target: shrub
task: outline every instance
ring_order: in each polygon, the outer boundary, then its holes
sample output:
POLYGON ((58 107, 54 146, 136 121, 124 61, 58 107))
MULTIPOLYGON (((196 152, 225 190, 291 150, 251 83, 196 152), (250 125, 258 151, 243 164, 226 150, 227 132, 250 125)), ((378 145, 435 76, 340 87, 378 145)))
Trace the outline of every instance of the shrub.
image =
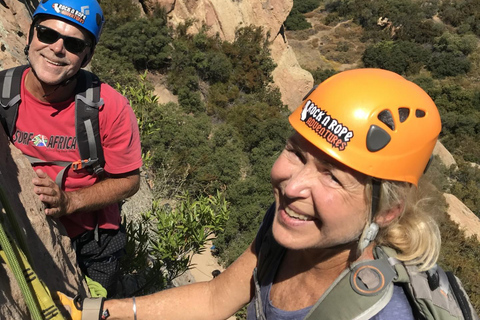
POLYGON ((215 196, 202 196, 196 199, 186 194, 178 198, 173 205, 163 204, 158 200, 153 203, 150 211, 143 213, 140 221, 130 221, 127 225, 127 254, 128 260, 124 259, 121 264, 121 271, 125 276, 136 280, 137 287, 134 291, 126 292, 126 296, 151 293, 172 285, 172 281, 190 268, 192 256, 203 252, 206 241, 212 238, 215 234, 223 231, 229 216, 228 204, 222 194, 217 192, 215 196))
POLYGON ((428 60, 429 54, 428 50, 417 44, 407 41, 383 41, 369 47, 368 46, 363 55, 362 60, 366 67, 380 68, 389 70, 400 74, 413 73, 411 74, 417 73, 428 60))

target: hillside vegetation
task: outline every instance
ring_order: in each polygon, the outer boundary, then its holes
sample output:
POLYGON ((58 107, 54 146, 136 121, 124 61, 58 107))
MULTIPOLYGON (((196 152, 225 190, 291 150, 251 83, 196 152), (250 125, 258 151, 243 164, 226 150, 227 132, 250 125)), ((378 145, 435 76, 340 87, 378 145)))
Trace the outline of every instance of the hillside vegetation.
MULTIPOLYGON (((207 35, 206 27, 197 34, 189 34, 190 20, 175 28, 168 27, 166 13, 159 8, 150 16, 144 18, 130 0, 103 0, 107 23, 92 64, 94 70, 103 80, 120 89, 129 97, 139 120, 145 161, 157 200, 156 208, 166 214, 179 203, 179 196, 205 200, 218 195, 228 203, 228 219, 211 222, 218 236, 215 243, 225 264, 231 263, 251 242, 266 210, 273 200, 269 179, 269 170, 290 132, 286 117, 289 111, 281 102, 279 92, 270 88, 272 71, 276 67, 269 54, 269 38, 258 25, 239 28, 232 44, 207 35), (145 72, 160 74, 166 78, 168 89, 178 96, 178 103, 158 104, 145 72)), ((480 247, 475 239, 466 239, 445 216, 446 206, 442 192, 453 193, 479 216, 480 212, 480 171, 471 162, 480 163, 480 149, 478 145, 480 130, 479 50, 480 22, 480 2, 473 0, 454 2, 398 0, 372 1, 365 0, 309 1, 297 0, 286 25, 289 42, 303 44, 303 53, 319 64, 303 65, 311 71, 317 83, 341 69, 358 66, 385 68, 400 73, 420 85, 432 96, 441 113, 443 128, 440 139, 457 160, 458 168, 444 168, 437 160, 421 183, 437 209, 442 228, 444 247, 440 263, 462 278, 476 308, 480 311, 480 247)), ((297 50, 300 63, 305 60, 297 50)), ((180 245, 181 239, 175 239, 174 243, 180 245)), ((163 245, 155 240, 157 248, 163 245)))

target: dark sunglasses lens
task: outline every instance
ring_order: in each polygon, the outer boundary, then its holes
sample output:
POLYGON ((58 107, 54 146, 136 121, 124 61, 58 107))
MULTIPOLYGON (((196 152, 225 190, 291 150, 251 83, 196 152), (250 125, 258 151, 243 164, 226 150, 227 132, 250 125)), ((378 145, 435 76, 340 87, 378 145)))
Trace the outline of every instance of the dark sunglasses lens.
POLYGON ((64 45, 66 49, 67 50, 73 53, 80 53, 85 49, 86 45, 82 40, 76 38, 70 37, 65 37, 64 40, 64 45))
POLYGON ((56 42, 61 36, 64 41, 64 45, 66 50, 70 52, 75 54, 80 53, 84 50, 87 45, 83 40, 73 37, 62 36, 56 31, 46 27, 38 26, 37 29, 37 36, 40 41, 47 44, 51 44, 56 42))
POLYGON ((39 27, 37 29, 37 36, 40 41, 49 44, 51 44, 55 42, 59 39, 59 33, 51 29, 39 27))

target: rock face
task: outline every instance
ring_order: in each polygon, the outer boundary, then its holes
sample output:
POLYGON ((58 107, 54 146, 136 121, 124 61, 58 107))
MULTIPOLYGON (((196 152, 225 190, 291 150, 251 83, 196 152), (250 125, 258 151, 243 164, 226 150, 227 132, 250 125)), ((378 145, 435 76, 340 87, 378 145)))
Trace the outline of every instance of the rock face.
POLYGON ((449 206, 448 214, 449 214, 451 220, 458 224, 459 228, 465 232, 465 236, 469 237, 474 236, 480 241, 480 219, 464 204, 456 197, 454 195, 445 193, 444 196, 449 206))
MULTIPOLYGON (((35 174, 28 161, 19 150, 10 144, 2 128, 0 132, 0 184, 7 194, 8 199, 27 245, 32 260, 30 262, 37 275, 51 291, 60 291, 72 296, 79 294, 86 296, 87 291, 76 263, 76 257, 71 245, 70 240, 60 222, 54 219, 48 218, 43 214, 42 204, 33 192, 31 181, 35 174)), ((29 314, 22 295, 13 274, 4 262, 0 260, 0 319, 29 319, 29 314)), ((0 214, 7 233, 13 237, 15 233, 0 204, 0 214)))
POLYGON ((9 0, 0 1, 0 44, 0 69, 2 70, 22 64, 26 63, 24 48, 27 42, 27 35, 31 20, 29 10, 32 10, 29 1, 25 1, 30 7, 26 7, 22 1, 9 0))
POLYGON ((271 49, 272 57, 277 66, 273 73, 274 84, 278 87, 282 95, 282 101, 292 110, 299 106, 303 97, 313 87, 313 78, 311 74, 300 67, 293 51, 290 47, 283 31, 283 24, 293 5, 293 0, 266 0, 262 1, 248 0, 233 0, 229 1, 221 0, 144 0, 143 6, 150 9, 156 2, 167 9, 170 23, 177 25, 188 19, 196 19, 192 31, 196 32, 204 24, 210 27, 209 32, 213 35, 218 33, 222 39, 232 42, 235 38, 235 32, 237 28, 251 25, 262 26, 265 32, 270 34, 272 40, 271 49))

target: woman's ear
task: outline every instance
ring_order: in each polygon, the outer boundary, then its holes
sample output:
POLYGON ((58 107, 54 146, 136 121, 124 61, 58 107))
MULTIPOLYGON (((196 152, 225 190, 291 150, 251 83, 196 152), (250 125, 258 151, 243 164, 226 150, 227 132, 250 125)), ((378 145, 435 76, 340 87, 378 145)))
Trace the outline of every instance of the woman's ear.
POLYGON ((379 213, 375 218, 375 222, 382 228, 387 226, 391 223, 401 215, 404 209, 404 203, 402 202, 403 203, 398 203, 390 208, 386 210, 379 213))

